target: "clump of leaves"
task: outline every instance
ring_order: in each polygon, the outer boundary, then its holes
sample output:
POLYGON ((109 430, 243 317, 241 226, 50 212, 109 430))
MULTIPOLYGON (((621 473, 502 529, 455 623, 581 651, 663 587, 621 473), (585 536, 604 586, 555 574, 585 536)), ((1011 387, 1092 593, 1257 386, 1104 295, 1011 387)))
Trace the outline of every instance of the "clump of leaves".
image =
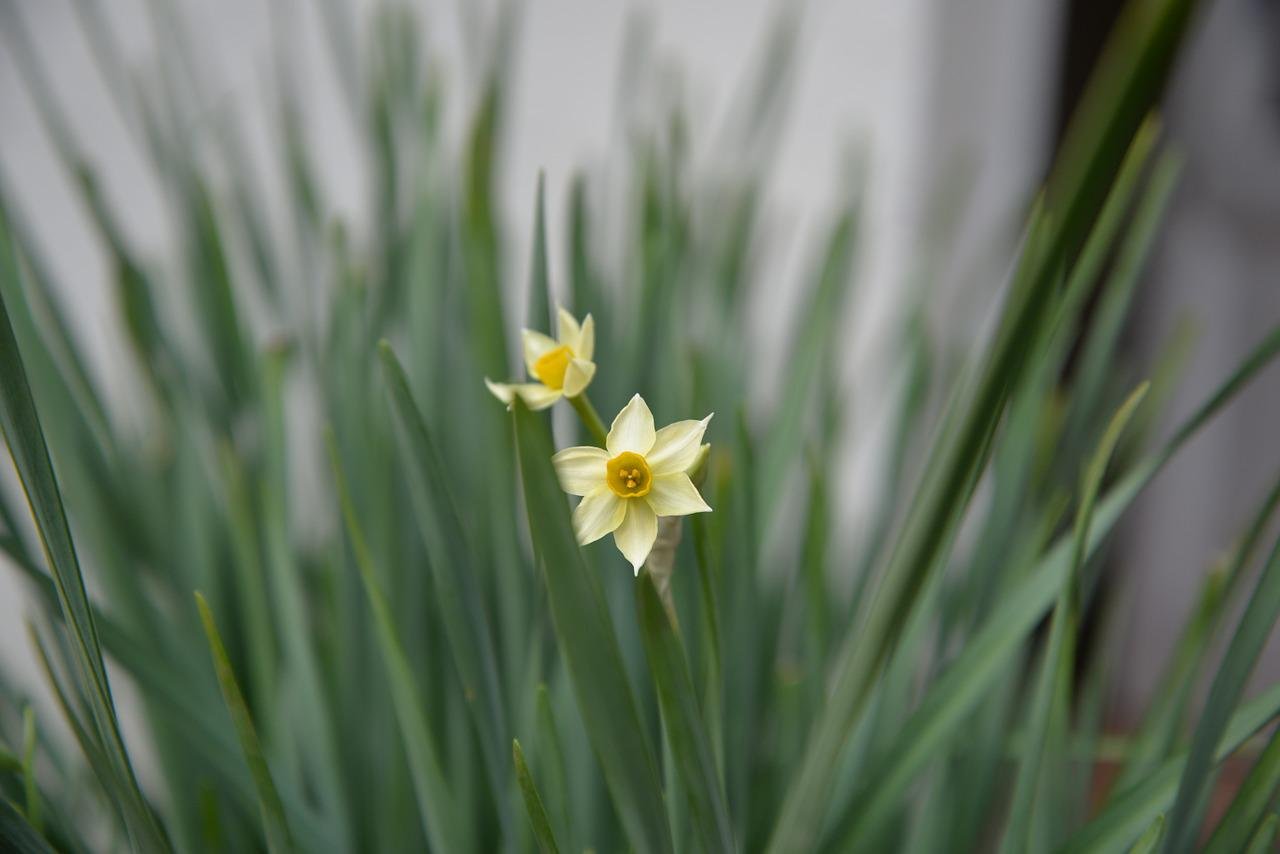
MULTIPOLYGON (((729 144, 741 146, 743 172, 716 188, 691 180, 680 115, 633 143, 626 196, 616 208, 598 204, 587 176, 573 178, 563 247, 548 245, 542 187, 537 187, 529 287, 516 299, 493 183, 506 97, 501 60, 489 67, 460 152, 442 130, 442 89, 406 12, 382 10, 363 53, 338 3, 320 3, 336 71, 372 175, 369 228, 341 226, 316 175, 286 50, 276 72, 276 148, 268 165, 250 159, 233 119, 197 153, 188 133, 200 77, 175 73, 158 89, 130 77, 98 4, 75 4, 108 91, 161 187, 183 262, 163 269, 130 240, 123 211, 106 199, 88 141, 76 137, 12 6, 5 6, 5 40, 109 261, 138 400, 107 397, 15 193, 0 195, 0 424, 20 487, 0 499, 0 548, 32 591, 31 645, 62 718, 44 717, 11 682, 0 683, 0 842, 6 850, 732 850, 1188 851, 1205 837, 1212 851, 1264 850, 1276 836, 1277 746, 1252 741, 1280 712, 1280 685, 1242 703, 1243 685, 1280 610, 1280 545, 1272 548, 1240 619, 1227 620, 1263 545, 1280 487, 1264 498, 1190 620, 1141 727, 1119 746, 1101 735, 1108 637, 1087 638, 1084 614, 1103 610, 1107 538, 1159 470, 1280 351, 1278 327, 1162 446, 1146 436, 1173 371, 1159 370, 1150 388, 1116 368, 1116 340, 1179 169, 1148 117, 1195 12, 1190 0, 1133 0, 1122 17, 1021 238, 997 323, 960 379, 934 363, 928 288, 891 344, 901 374, 877 516, 851 547, 838 533, 830 472, 848 433, 838 371, 846 342, 837 334, 858 254, 856 192, 835 212, 784 352, 777 407, 755 407, 746 308, 759 288, 755 249, 764 230, 760 164, 793 31, 782 26, 729 144), (715 511, 675 523, 663 540, 665 572, 632 574, 610 546, 579 547, 551 458, 557 445, 547 414, 496 404, 481 380, 515 375, 513 327, 550 330, 557 301, 598 324, 592 395, 610 412, 639 391, 664 423, 715 410, 702 493, 715 511), (1221 821, 1205 826, 1216 767, 1235 754, 1255 764, 1221 821), (1193 711, 1189 695, 1216 636, 1231 637, 1205 708, 1193 711), (113 684, 136 688, 139 744, 124 739, 113 684), (283 228, 271 227, 259 174, 281 183, 288 206, 283 228), (1116 784, 1099 792, 1092 771, 1103 760, 1121 764, 1116 784), (600 251, 607 217, 623 248, 614 258, 600 251), (563 257, 564 281, 550 276, 550 257, 563 257), (146 431, 122 427, 125 405, 146 431)), ((161 62, 181 63, 182 17, 163 3, 156 10, 176 40, 161 62)), ((503 58, 512 32, 502 19, 492 53, 503 58)))

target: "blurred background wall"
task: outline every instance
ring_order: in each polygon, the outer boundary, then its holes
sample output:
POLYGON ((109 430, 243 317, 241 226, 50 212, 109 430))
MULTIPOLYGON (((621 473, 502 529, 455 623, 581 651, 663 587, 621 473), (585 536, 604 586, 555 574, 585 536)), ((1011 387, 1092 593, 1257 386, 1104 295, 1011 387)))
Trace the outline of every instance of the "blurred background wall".
MULTIPOLYGON (((546 170, 552 246, 561 245, 568 179, 578 166, 607 181, 630 119, 674 97, 690 108, 695 164, 711 173, 717 166, 716 136, 732 117, 734 98, 785 11, 796 12, 797 50, 773 161, 769 268, 785 282, 813 229, 834 204, 845 173, 864 162, 867 176, 861 281, 849 322, 855 429, 868 438, 849 452, 850 509, 860 511, 856 482, 876 466, 877 401, 888 387, 876 336, 922 269, 931 214, 947 199, 961 198, 952 265, 930 273, 940 281, 937 316, 975 334, 992 313, 1017 224, 1046 166, 1065 114, 1108 26, 1111 3, 1058 0, 902 0, 814 0, 794 7, 769 0, 708 0, 698 3, 544 0, 520 5, 511 71, 514 85, 502 186, 506 217, 518 249, 511 266, 511 285, 523 283, 537 171, 546 170)), ((1142 295, 1127 347, 1137 364, 1149 363, 1181 317, 1192 318, 1199 340, 1172 414, 1182 416, 1280 315, 1280 1, 1219 0, 1198 32, 1169 100, 1166 128, 1188 158, 1183 183, 1142 295)), ((101 255, 13 65, 15 39, 54 59, 52 82, 106 180, 108 197, 128 210, 137 245, 157 257, 171 236, 130 134, 109 104, 71 5, 90 0, 0 0, 0 179, 13 186, 40 235, 103 380, 128 421, 128 389, 113 370, 125 353, 101 255)), ((1221 552, 1280 467, 1280 377, 1274 369, 1162 477, 1128 523, 1116 566, 1134 603, 1116 684, 1120 721, 1140 706, 1208 565, 1221 552)), ((110 23, 143 75, 156 52, 177 52, 206 82, 206 102, 193 106, 193 140, 237 116, 252 150, 266 149, 272 55, 283 43, 296 58, 325 193, 354 222, 361 221, 364 173, 343 112, 342 81, 333 78, 313 1, 295 0, 275 26, 259 1, 179 2, 183 20, 155 27, 154 0, 111 0, 110 23)), ((455 90, 475 92, 489 22, 488 3, 425 1, 428 42, 451 83, 449 121, 461 128, 468 104, 455 90)), ((0 572, 0 644, 7 660, 27 660, 15 575, 0 572)), ((777 346, 793 305, 777 291, 759 306, 755 332, 765 353, 777 346)), ((371 0, 339 6, 350 26, 366 26, 371 0)), ((1280 654, 1265 662, 1267 680, 1280 679, 1280 654)), ((552 254, 553 277, 562 272, 562 257, 552 254)))

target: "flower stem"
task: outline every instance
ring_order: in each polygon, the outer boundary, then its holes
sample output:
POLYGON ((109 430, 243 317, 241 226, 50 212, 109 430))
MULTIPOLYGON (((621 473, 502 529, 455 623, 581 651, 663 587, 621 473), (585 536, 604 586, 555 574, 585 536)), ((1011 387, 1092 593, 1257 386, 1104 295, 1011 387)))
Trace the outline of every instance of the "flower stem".
POLYGON ((607 432, 598 414, 585 393, 584 392, 576 396, 567 398, 577 412, 586 428, 598 445, 604 447, 606 443, 607 432))

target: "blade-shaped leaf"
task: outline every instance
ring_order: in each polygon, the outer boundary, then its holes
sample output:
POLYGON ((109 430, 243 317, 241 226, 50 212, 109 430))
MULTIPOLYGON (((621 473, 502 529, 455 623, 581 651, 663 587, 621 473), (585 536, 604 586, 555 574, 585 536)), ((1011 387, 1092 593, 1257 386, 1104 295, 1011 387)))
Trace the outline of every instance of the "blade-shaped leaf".
POLYGON ((1169 818, 1169 827, 1163 850, 1174 852, 1188 851, 1194 846, 1204 806, 1216 775, 1213 770, 1215 749, 1244 690, 1247 680, 1280 613, 1280 538, 1276 544, 1249 599, 1211 687, 1193 737, 1184 775, 1179 786, 1177 799, 1169 818))
MULTIPOLYGON (((1059 850, 1059 854, 1102 854, 1122 851, 1144 832, 1153 820, 1173 803, 1178 787, 1178 782, 1187 768, 1187 755, 1183 754, 1163 763, 1137 785, 1115 796, 1098 816, 1078 832, 1059 850)), ((1222 731, 1222 736, 1213 753, 1213 761, 1219 761, 1238 749, 1246 740, 1280 714, 1280 685, 1275 685, 1239 708, 1222 731)))
POLYGON ((1060 269, 1071 264, 1101 206, 1131 140, 1166 81, 1174 57, 1189 26, 1195 0, 1132 0, 1124 9, 1103 58, 1070 125, 1063 150, 1052 171, 1044 195, 1044 234, 1028 240, 980 381, 952 442, 944 442, 930 460, 929 474, 900 537, 868 614, 848 636, 826 709, 813 730, 804 759, 787 796, 770 847, 774 854, 811 847, 814 835, 820 832, 841 750, 861 714, 872 683, 894 641, 904 608, 938 562, 983 466, 1010 387, 1037 331, 1060 269))
POLYGON ((1129 854, 1153 854, 1162 836, 1164 828, 1164 815, 1159 815, 1129 850, 1129 854))
POLYGON ((527 766, 518 740, 513 740, 513 759, 517 777, 540 854, 558 854, 559 850, 542 800, 527 766))
MULTIPOLYGON (((140 789, 120 731, 114 701, 88 596, 43 432, 3 296, 0 296, 0 427, 31 510, 58 595, 59 603, 70 638, 78 685, 86 696, 93 723, 92 736, 99 742, 114 777, 112 796, 117 800, 135 843, 148 851, 167 851, 170 847, 140 789)), ((0 276, 16 277, 17 273, 6 217, 0 210, 0 276)))
POLYGON ((1198 606, 1188 620, 1142 724, 1126 756, 1127 763, 1123 772, 1114 784, 1116 791, 1122 791, 1169 754, 1179 736, 1196 681, 1196 676, 1211 649, 1210 641, 1225 609, 1245 579, 1245 569, 1249 564, 1267 529, 1267 524, 1280 501, 1280 476, 1258 508, 1225 567, 1208 575, 1203 585, 1198 606))
POLYGON ((424 832, 436 852, 464 851, 472 848, 460 820, 460 814, 442 768, 423 704, 414 681, 413 671, 395 625, 393 616, 377 580, 371 555, 349 494, 340 459, 331 434, 326 434, 339 502, 347 528, 354 559, 364 585, 374 617, 380 651, 386 668, 396 714, 413 779, 424 832))
POLYGON ((1268 806, 1272 803, 1280 783, 1280 729, 1272 734, 1267 746, 1243 783, 1204 850, 1205 854, 1231 854, 1247 849, 1251 835, 1261 822, 1268 806))
POLYGON ((1082 478, 1081 496, 1074 527, 1071 566, 1054 611, 1049 637, 1029 711, 1025 752, 1020 763, 1009 811, 1009 820, 1001 850, 1008 853, 1031 850, 1030 836, 1038 806, 1036 797, 1052 718, 1067 715, 1070 700, 1066 693, 1075 668, 1075 648, 1080 617, 1079 577, 1088 551, 1088 541, 1095 503, 1107 465, 1123 431, 1148 389, 1146 382, 1131 394, 1111 420, 1082 478))
POLYGON ((663 604, 652 575, 646 569, 636 581, 637 608, 641 633, 673 757, 684 791, 689 799, 689 814, 704 852, 731 852, 736 850, 728 808, 705 724, 689 670, 683 644, 663 604))
POLYGON ((38 834, 42 831, 42 805, 36 777, 35 764, 35 756, 37 741, 34 709, 28 705, 23 710, 22 718, 23 726, 23 746, 21 770, 23 779, 24 797, 26 808, 26 818, 38 834))
POLYGON ((400 449, 405 457, 404 472, 410 488, 445 631, 468 706, 476 726, 493 797, 506 828, 510 829, 507 792, 510 784, 509 755, 498 747, 508 736, 490 622, 464 539, 464 528, 427 427, 410 390, 404 371, 390 346, 384 340, 379 347, 400 449))
MULTIPOLYGON (((1028 633, 1036 626, 1059 593, 1072 561, 1073 540, 1064 534, 1017 585, 1005 593, 999 606, 952 664, 933 685, 877 765, 867 771, 866 779, 876 781, 864 802, 846 814, 834 836, 846 850, 858 848, 900 805, 910 783, 950 740, 1010 661, 1028 633)), ((1094 512, 1085 553, 1091 555, 1117 523, 1122 514, 1167 461, 1280 352, 1280 328, 1266 336, 1228 378, 1175 433, 1165 445, 1134 466, 1127 475, 1111 487, 1094 512)))
POLYGON ((597 577, 586 563, 576 542, 565 498, 550 460, 554 451, 547 422, 531 412, 517 399, 513 406, 517 450, 533 544, 546 586, 554 627, 570 673, 584 723, 629 842, 640 852, 669 852, 673 850, 656 762, 626 675, 616 633, 597 577))
POLYGON ((1274 847, 1280 827, 1280 815, 1272 812, 1263 823, 1251 839, 1244 854, 1264 854, 1274 851, 1274 847))
POLYGON ((276 854, 294 851, 294 846, 287 819, 250 714, 241 693, 213 616, 203 595, 197 592, 194 596, 212 657, 220 688, 240 741, 240 746, 254 781, 265 832, 268 850, 276 854))
MULTIPOLYGON (((552 314, 551 283, 547 247, 545 213, 545 175, 540 171, 538 176, 535 203, 533 245, 530 266, 528 300, 528 308, 525 321, 528 328, 551 331, 556 328, 552 314)), ((575 306, 579 314, 585 314, 588 309, 583 306, 575 306)))
POLYGON ((15 807, 4 798, 0 796, 0 849, 13 854, 53 854, 54 849, 49 845, 15 807))

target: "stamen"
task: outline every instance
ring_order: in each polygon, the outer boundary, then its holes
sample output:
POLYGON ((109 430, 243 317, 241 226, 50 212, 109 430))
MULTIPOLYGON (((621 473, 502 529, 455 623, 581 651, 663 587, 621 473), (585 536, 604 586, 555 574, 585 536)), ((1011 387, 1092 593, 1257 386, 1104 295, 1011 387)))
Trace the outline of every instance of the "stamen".
POLYGON ((628 451, 621 453, 608 461, 606 481, 612 491, 620 497, 625 499, 640 498, 650 493, 652 482, 652 476, 647 463, 641 454, 628 451))

